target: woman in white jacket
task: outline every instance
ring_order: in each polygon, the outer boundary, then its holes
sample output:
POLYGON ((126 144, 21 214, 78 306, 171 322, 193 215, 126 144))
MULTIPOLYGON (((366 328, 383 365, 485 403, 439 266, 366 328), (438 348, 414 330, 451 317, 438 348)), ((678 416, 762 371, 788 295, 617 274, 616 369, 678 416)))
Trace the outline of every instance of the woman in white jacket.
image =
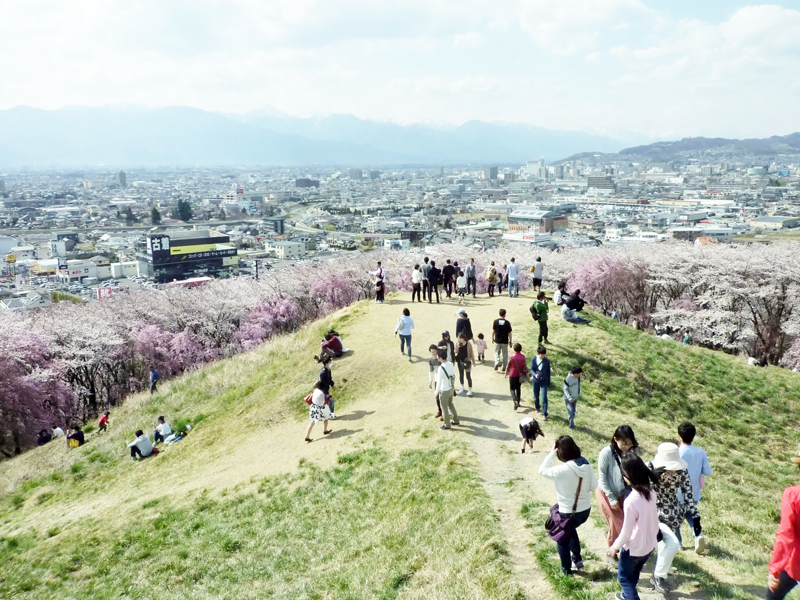
POLYGON ((580 544, 577 528, 588 520, 591 507, 591 497, 598 484, 595 474, 588 460, 582 457, 580 449, 570 436, 561 436, 556 441, 553 449, 544 460, 539 469, 539 474, 554 481, 556 492, 559 512, 564 518, 572 514, 577 492, 577 504, 573 516, 574 528, 570 536, 557 544, 562 570, 566 575, 572 575, 573 571, 583 569, 580 544), (561 461, 562 465, 554 465, 556 457, 561 461))

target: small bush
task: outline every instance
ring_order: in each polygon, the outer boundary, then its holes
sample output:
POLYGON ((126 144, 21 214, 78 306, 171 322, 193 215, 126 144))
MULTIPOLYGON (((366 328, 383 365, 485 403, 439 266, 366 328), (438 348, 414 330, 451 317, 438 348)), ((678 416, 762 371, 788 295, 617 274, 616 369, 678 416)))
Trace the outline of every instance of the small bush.
POLYGON ((83 433, 88 434, 95 430, 95 425, 91 423, 85 425, 82 429, 83 433))
POLYGON ((53 492, 44 492, 37 496, 37 505, 40 505, 44 503, 55 495, 53 492))
POLYGON ((142 504, 142 509, 146 509, 151 508, 159 504, 160 503, 160 499, 155 498, 147 501, 142 504))
POLYGON ((25 498, 22 494, 18 494, 11 497, 11 501, 12 505, 15 510, 21 508, 25 502, 25 498))

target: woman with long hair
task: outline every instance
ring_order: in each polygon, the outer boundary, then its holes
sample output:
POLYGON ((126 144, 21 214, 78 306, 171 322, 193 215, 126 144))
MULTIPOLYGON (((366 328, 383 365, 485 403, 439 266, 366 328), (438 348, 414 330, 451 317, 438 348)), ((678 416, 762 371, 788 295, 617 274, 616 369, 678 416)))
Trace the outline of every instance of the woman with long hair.
POLYGON ((598 458, 598 475, 599 485, 596 491, 597 504, 607 523, 607 544, 610 546, 618 536, 623 523, 623 503, 631 488, 624 482, 620 466, 623 455, 628 452, 638 453, 638 444, 633 429, 627 425, 620 425, 615 431, 609 444, 602 449, 598 458))
POLYGON ((618 566, 618 579, 623 591, 615 595, 616 600, 639 600, 637 587, 642 569, 656 547, 659 530, 659 520, 656 494, 654 488, 657 484, 657 478, 639 457, 632 452, 628 452, 621 457, 620 468, 624 480, 631 489, 624 506, 624 519, 621 531, 607 552, 609 556, 616 557, 619 553, 618 566))

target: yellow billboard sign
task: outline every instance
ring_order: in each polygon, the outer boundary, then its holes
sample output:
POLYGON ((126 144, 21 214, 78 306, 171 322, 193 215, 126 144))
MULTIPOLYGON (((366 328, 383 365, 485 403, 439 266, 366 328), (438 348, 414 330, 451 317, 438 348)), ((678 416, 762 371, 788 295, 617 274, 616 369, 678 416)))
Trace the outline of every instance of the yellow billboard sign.
POLYGON ((13 254, 7 254, 6 257, 6 262, 10 264, 16 263, 16 256, 13 254))
POLYGON ((209 251, 217 249, 217 244, 200 244, 202 245, 182 246, 170 246, 170 255, 178 255, 209 251))

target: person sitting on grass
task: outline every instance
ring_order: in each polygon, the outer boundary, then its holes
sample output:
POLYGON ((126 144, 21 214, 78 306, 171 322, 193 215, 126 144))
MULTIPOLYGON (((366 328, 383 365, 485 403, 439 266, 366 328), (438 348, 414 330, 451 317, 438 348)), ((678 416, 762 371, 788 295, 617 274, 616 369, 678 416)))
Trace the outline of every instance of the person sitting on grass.
POLYGON ((527 445, 532 452, 534 447, 534 443, 538 436, 545 437, 545 435, 537 421, 530 417, 524 417, 519 424, 520 431, 523 439, 522 444, 521 453, 525 453, 527 445))
POLYGON ((45 429, 44 429, 39 432, 37 440, 37 446, 42 446, 51 441, 52 437, 51 433, 45 429))
POLYGON ((137 439, 128 445, 128 448, 130 448, 131 458, 135 460, 145 458, 151 455, 154 449, 149 437, 141 430, 137 430, 135 433, 137 439))
POLYGON ((70 448, 81 446, 85 443, 85 437, 84 433, 80 428, 79 424, 73 424, 71 428, 72 429, 71 433, 67 437, 67 443, 70 448))
POLYGON ((105 431, 107 431, 109 424, 110 411, 106 411, 99 420, 98 425, 98 433, 105 431))
POLYGON ((156 444, 160 442, 164 442, 165 439, 172 434, 172 429, 169 424, 165 423, 165 416, 159 416, 157 420, 157 425, 154 432, 154 439, 156 444))
POLYGON ((338 358, 342 356, 344 349, 340 337, 330 332, 325 335, 324 340, 321 345, 321 349, 320 356, 328 355, 332 358, 338 358))

